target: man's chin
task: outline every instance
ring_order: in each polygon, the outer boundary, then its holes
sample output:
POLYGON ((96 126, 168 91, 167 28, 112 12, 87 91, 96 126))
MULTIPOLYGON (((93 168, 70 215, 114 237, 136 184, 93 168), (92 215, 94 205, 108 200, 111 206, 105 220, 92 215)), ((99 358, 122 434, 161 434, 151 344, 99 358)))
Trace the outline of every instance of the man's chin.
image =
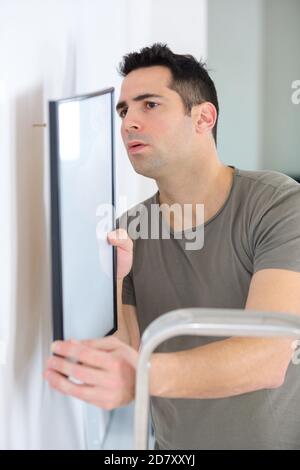
POLYGON ((162 173, 163 169, 166 165, 167 164, 163 162, 159 159, 155 160, 153 157, 147 159, 141 158, 139 160, 138 156, 137 158, 131 158, 130 160, 133 168, 135 172, 145 177, 156 179, 160 177, 162 173))
POLYGON ((134 171, 138 174, 148 178, 156 179, 157 175, 157 172, 154 171, 154 169, 148 169, 135 166, 133 166, 134 171))

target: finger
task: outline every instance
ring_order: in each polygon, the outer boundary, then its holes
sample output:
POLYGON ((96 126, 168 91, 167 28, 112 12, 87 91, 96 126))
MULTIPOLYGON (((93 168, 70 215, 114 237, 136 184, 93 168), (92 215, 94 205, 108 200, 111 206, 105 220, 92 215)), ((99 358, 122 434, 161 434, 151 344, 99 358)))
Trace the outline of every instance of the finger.
POLYGON ((87 385, 81 385, 75 384, 59 373, 52 370, 46 370, 45 377, 51 387, 63 394, 72 396, 90 403, 97 400, 101 399, 98 394, 94 387, 87 385))
POLYGON ((132 252, 133 247, 133 243, 125 229, 118 229, 116 230, 108 233, 108 234, 107 238, 109 243, 122 249, 128 252, 132 252))
POLYGON ((82 382, 87 385, 104 385, 104 376, 106 375, 103 370, 79 365, 81 364, 74 363, 56 356, 48 359, 47 364, 48 369, 58 372, 68 377, 71 377, 82 382))
POLYGON ((108 369, 111 367, 112 359, 109 353, 105 351, 98 350, 87 346, 78 342, 70 341, 55 341, 51 347, 52 352, 57 355, 63 357, 76 360, 76 361, 88 366, 99 368, 108 369))
POLYGON ((97 346, 101 344, 102 339, 91 339, 87 340, 83 340, 80 342, 86 346, 90 347, 98 349, 97 348, 99 347, 97 346))
POLYGON ((61 393, 65 395, 69 395, 92 404, 98 407, 110 410, 117 406, 117 404, 113 402, 111 391, 103 389, 103 387, 94 387, 86 385, 77 385, 71 382, 63 376, 56 372, 48 369, 45 373, 45 377, 51 387, 61 393))
POLYGON ((107 351, 111 351, 116 349, 120 347, 125 344, 116 337, 111 335, 103 338, 85 340, 81 341, 81 343, 87 346, 92 348, 101 349, 107 351))
POLYGON ((115 336, 111 335, 101 339, 90 340, 86 340, 89 346, 98 350, 106 351, 107 353, 114 352, 115 354, 111 356, 111 363, 110 365, 112 369, 115 363, 114 358, 117 357, 122 357, 128 362, 136 369, 138 355, 137 351, 133 348, 125 343, 115 336))

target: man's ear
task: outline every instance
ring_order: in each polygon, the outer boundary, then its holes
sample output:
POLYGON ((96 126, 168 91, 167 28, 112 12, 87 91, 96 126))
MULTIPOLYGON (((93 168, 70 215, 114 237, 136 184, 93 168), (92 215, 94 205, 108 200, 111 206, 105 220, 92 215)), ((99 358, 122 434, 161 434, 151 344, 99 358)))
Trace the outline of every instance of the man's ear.
POLYGON ((211 102, 205 102, 198 105, 193 106, 191 113, 196 132, 197 133, 201 134, 212 130, 215 125, 217 118, 217 111, 215 107, 211 102))

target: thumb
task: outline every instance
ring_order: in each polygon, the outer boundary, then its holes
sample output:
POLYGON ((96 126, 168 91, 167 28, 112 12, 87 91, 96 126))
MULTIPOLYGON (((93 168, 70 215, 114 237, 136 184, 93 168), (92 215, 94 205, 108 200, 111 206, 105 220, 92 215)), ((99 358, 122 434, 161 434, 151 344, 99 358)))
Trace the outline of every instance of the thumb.
POLYGON ((118 229, 108 233, 107 238, 108 241, 111 245, 124 249, 124 251, 131 252, 133 247, 133 243, 125 229, 118 229))

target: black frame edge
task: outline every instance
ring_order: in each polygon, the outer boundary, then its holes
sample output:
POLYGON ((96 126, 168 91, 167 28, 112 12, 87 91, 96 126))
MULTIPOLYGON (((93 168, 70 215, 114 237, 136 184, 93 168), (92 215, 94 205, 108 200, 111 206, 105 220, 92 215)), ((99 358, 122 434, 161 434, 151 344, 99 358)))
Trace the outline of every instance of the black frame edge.
POLYGON ((53 340, 63 340, 63 312, 62 289, 61 247, 60 220, 59 216, 60 212, 59 205, 59 189, 58 140, 58 104, 52 100, 49 104, 49 118, 50 164, 50 181, 51 221, 51 254, 52 276, 52 284, 51 288, 52 294, 52 314, 53 340))

